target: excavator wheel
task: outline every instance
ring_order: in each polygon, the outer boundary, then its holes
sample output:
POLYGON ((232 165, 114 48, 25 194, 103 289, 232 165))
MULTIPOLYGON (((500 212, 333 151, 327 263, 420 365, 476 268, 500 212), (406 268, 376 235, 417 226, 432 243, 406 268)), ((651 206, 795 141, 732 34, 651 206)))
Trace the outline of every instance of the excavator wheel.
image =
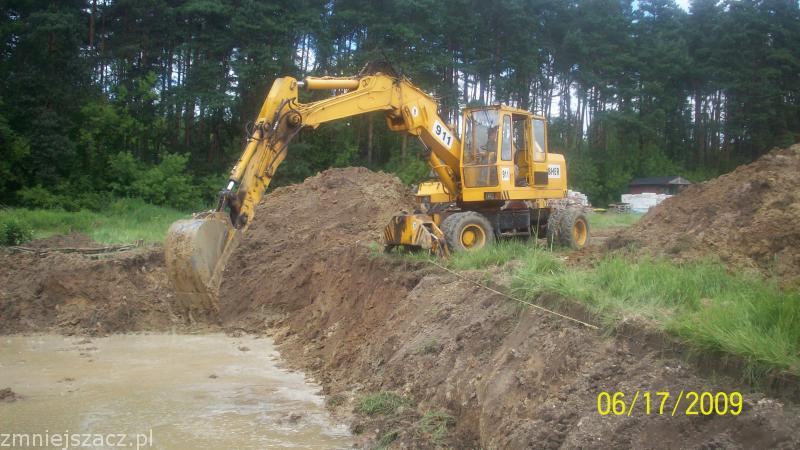
POLYGON ((470 211, 450 214, 442 223, 440 227, 445 236, 449 248, 451 252, 456 252, 477 250, 493 243, 495 239, 494 231, 490 222, 486 217, 476 212, 470 211))
POLYGON ((553 210, 548 218, 546 235, 548 248, 552 248, 556 246, 560 246, 573 249, 581 249, 587 246, 590 241, 590 228, 586 216, 581 210, 570 208, 566 209, 553 210))
POLYGON ((547 221, 546 231, 547 247, 549 249, 559 246, 562 242, 560 234, 561 232, 561 220, 566 210, 560 209, 556 209, 551 211, 547 221))
POLYGON ((588 221, 585 214, 581 210, 575 209, 565 209, 560 221, 560 241, 563 246, 574 249, 581 249, 587 246, 590 241, 590 229, 588 221))

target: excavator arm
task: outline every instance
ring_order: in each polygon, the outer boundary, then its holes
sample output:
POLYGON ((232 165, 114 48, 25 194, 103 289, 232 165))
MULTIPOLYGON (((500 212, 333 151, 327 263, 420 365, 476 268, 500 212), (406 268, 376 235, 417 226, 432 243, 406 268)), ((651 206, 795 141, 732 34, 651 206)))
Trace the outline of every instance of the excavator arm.
POLYGON ((392 131, 405 132, 418 137, 430 151, 428 160, 448 192, 454 195, 457 191, 459 169, 458 140, 438 115, 436 101, 407 80, 381 74, 377 74, 356 78, 307 78, 300 82, 288 76, 275 81, 262 107, 255 124, 255 128, 240 159, 231 171, 229 182, 222 194, 223 201, 218 208, 230 207, 233 224, 236 228, 244 228, 252 219, 254 210, 287 152, 289 142, 303 128, 316 128, 323 123, 378 111, 384 112, 388 126, 392 131), (318 101, 304 104, 298 101, 298 91, 303 88, 311 90, 344 89, 348 92, 318 101))
MULTIPOLYGON (((316 128, 323 123, 378 111, 384 112, 387 125, 391 130, 417 136, 429 150, 428 161, 452 200, 457 200, 459 191, 459 140, 438 115, 436 100, 406 79, 379 73, 357 77, 335 77, 307 78, 301 81, 288 77, 275 80, 261 108, 242 155, 232 170, 215 210, 172 225, 165 241, 165 255, 169 273, 175 285, 179 298, 190 312, 216 309, 216 298, 223 270, 242 233, 252 222, 258 204, 287 153, 290 141, 304 128, 316 128), (300 89, 346 91, 338 95, 310 103, 300 103, 298 96, 300 89)), ((446 251, 441 230, 423 215, 397 216, 387 228, 384 236, 389 243, 405 242, 440 252, 446 251)))

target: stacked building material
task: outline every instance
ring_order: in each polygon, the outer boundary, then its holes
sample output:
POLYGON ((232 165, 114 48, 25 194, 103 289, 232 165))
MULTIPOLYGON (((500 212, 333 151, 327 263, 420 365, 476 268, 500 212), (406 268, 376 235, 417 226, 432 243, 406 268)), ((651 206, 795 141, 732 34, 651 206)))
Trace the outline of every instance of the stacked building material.
POLYGON ((631 210, 634 212, 645 213, 651 208, 659 204, 668 198, 672 197, 672 195, 651 193, 642 193, 640 194, 622 194, 621 199, 622 203, 626 203, 630 204, 631 210))

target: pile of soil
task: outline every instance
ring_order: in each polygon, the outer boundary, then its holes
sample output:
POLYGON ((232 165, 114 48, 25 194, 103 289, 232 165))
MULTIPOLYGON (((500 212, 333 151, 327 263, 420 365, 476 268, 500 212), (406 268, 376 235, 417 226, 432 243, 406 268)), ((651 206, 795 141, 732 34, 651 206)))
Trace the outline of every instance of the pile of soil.
MULTIPOLYGON (((103 334, 117 332, 171 329, 184 323, 177 306, 173 304, 174 295, 169 287, 161 248, 154 248, 97 257, 74 253, 49 252, 45 254, 22 252, 5 249, 0 252, 3 264, 0 273, 0 329, 5 333, 55 331, 70 333, 103 334)), ((28 243, 26 247, 41 249, 68 247, 94 247, 98 245, 82 234, 53 237, 28 243)))
POLYGON ((792 285, 800 280, 800 144, 785 149, 772 151, 751 164, 740 166, 732 172, 704 183, 693 185, 649 211, 637 224, 622 232, 615 238, 608 241, 609 247, 613 249, 633 244, 653 253, 677 258, 700 259, 715 256, 736 267, 748 267, 767 275, 776 275, 792 285))
POLYGON ((402 211, 410 212, 414 209, 413 199, 404 185, 393 175, 372 172, 364 168, 329 169, 305 180, 302 184, 279 188, 267 195, 262 203, 256 208, 255 219, 228 263, 220 290, 220 315, 224 323, 258 324, 252 312, 262 309, 264 304, 292 311, 313 303, 318 295, 350 295, 363 292, 378 297, 393 293, 374 291, 362 268, 352 263, 353 248, 359 246, 363 250, 372 243, 375 253, 384 228, 392 216, 402 211))
POLYGON ((603 338, 602 333, 532 310, 523 310, 505 298, 425 264, 377 254, 369 243, 379 242, 384 224, 400 209, 410 209, 405 189, 394 176, 357 169, 335 169, 266 196, 223 278, 220 311, 226 327, 273 334, 287 363, 320 381, 338 414, 348 414, 363 395, 388 391, 404 396, 412 405, 393 414, 353 418, 353 427, 367 442, 395 432, 398 447, 425 448, 436 446, 463 448, 579 448, 670 447, 675 438, 688 448, 800 446, 800 418, 794 406, 756 394, 747 394, 747 413, 740 416, 664 416, 636 411, 629 417, 606 417, 597 413, 597 395, 601 392, 670 391, 737 390, 741 387, 706 379, 680 361, 662 357, 661 351, 623 338, 603 338), (434 436, 423 425, 426 412, 454 419, 444 436, 434 436))

